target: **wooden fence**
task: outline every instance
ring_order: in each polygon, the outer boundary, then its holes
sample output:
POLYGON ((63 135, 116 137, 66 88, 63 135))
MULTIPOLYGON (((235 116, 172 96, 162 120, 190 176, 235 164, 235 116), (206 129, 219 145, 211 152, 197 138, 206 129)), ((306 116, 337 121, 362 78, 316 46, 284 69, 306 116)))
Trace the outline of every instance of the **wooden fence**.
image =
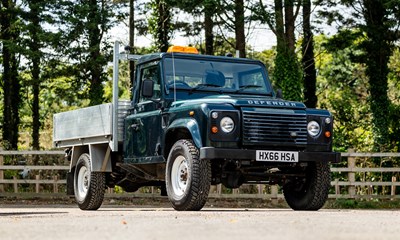
MULTIPOLYGON (((342 158, 347 158, 347 167, 342 167, 332 166, 331 169, 333 177, 331 194, 328 196, 331 198, 385 198, 387 199, 400 198, 400 194, 396 195, 396 187, 400 187, 400 182, 396 182, 400 175, 400 167, 394 167, 386 168, 382 167, 376 168, 362 167, 367 158, 372 158, 387 159, 384 161, 391 161, 400 157, 400 153, 355 153, 351 151, 342 154, 342 158), (385 181, 378 179, 377 175, 370 175, 373 173, 386 174, 390 174, 391 181, 385 181), (378 187, 380 193, 378 194, 378 187)), ((56 193, 60 193, 60 186, 63 186, 62 193, 65 189, 66 180, 58 177, 60 172, 63 176, 69 168, 67 165, 44 166, 32 165, 4 165, 4 156, 18 156, 22 158, 37 156, 55 155, 61 157, 65 153, 61 151, 0 151, 0 196, 5 194, 5 185, 13 186, 12 194, 22 196, 28 193, 19 191, 21 185, 35 185, 34 189, 30 194, 34 193, 38 194, 42 193, 43 186, 47 185, 46 191, 56 193), (8 170, 15 170, 21 172, 28 170, 39 174, 28 174, 35 179, 22 179, 16 174, 11 178, 5 179, 4 172, 8 170), (45 178, 39 173, 45 171, 52 173, 59 173, 45 178)), ((276 185, 270 185, 258 184, 256 185, 245 185, 238 189, 226 189, 222 185, 212 186, 210 193, 210 197, 217 198, 256 198, 271 199, 284 198, 281 189, 276 185)), ((153 187, 149 187, 144 190, 131 194, 116 194, 113 189, 108 189, 107 193, 115 196, 149 196, 153 197, 158 195, 159 190, 153 187)), ((7 192, 10 194, 10 187, 7 192)))

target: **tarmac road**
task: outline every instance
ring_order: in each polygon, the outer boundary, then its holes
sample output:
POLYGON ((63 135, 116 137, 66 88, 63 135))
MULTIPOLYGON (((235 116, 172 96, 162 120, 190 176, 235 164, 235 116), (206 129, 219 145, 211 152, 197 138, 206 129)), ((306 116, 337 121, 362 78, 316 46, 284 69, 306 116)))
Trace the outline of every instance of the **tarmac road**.
POLYGON ((168 208, 143 208, 104 206, 96 211, 82 211, 76 207, 66 206, 22 206, 2 205, 0 209, 0 240, 25 240, 46 239, 58 240, 65 239, 78 239, 93 240, 108 239, 163 240, 174 239, 179 240, 202 239, 206 240, 219 239, 239 240, 262 239, 269 240, 274 239, 321 240, 330 239, 334 240, 347 239, 355 240, 382 239, 400 239, 400 211, 396 210, 321 210, 317 212, 294 211, 289 209, 222 209, 206 208, 198 212, 178 212, 168 208))

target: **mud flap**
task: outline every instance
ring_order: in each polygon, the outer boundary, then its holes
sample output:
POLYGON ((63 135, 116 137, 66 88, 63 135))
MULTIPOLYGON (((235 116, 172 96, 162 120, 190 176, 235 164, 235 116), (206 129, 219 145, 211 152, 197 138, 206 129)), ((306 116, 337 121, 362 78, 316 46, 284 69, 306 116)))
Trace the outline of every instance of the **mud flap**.
POLYGON ((67 195, 74 195, 74 172, 68 172, 67 175, 67 195))

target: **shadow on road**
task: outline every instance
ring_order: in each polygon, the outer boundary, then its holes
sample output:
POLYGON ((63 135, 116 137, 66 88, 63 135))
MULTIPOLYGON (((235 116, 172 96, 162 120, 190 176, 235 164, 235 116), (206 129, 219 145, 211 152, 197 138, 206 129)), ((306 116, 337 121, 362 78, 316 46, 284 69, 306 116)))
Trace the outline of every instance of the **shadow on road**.
POLYGON ((17 216, 34 215, 49 215, 64 214, 68 214, 68 212, 4 212, 6 213, 0 212, 0 217, 9 216, 17 216))
POLYGON ((247 209, 241 208, 235 209, 229 208, 214 208, 216 209, 209 208, 205 208, 199 211, 177 211, 172 208, 140 208, 112 207, 107 206, 107 207, 100 208, 97 212, 166 212, 187 213, 195 213, 214 212, 237 213, 244 212, 242 213, 251 212, 289 212, 294 210, 288 209, 263 209, 251 208, 247 209))

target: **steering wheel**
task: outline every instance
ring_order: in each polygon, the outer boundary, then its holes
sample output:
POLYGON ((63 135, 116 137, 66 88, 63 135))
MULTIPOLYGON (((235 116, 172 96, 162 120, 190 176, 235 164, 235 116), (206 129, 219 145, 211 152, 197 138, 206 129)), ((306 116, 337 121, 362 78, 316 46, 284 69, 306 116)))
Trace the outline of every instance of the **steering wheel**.
MULTIPOLYGON (((175 80, 175 86, 185 87, 190 88, 190 87, 185 81, 179 80, 175 80)), ((173 87, 174 85, 174 81, 171 81, 168 83, 168 87, 173 87)))

